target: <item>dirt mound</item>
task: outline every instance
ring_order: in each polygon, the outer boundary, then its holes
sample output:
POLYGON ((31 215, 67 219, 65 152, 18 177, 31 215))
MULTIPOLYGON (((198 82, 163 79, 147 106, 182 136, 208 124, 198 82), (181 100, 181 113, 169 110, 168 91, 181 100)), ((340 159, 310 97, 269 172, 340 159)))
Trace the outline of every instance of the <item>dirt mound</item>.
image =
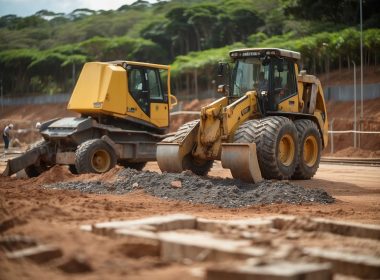
MULTIPOLYGON (((332 156, 357 157, 374 157, 380 153, 380 134, 357 134, 357 145, 359 145, 359 136, 360 138, 360 149, 354 149, 354 137, 352 133, 341 133, 333 135, 334 154, 331 154, 331 145, 332 139, 330 134, 328 145, 324 151, 324 155, 332 156), (349 153, 353 151, 353 155, 349 153)), ((329 123, 329 130, 331 130, 331 123, 333 131, 337 131, 354 130, 354 105, 352 101, 342 102, 333 102, 331 101, 327 103, 327 108, 329 123)), ((362 131, 380 131, 380 98, 370 100, 365 100, 363 104, 363 113, 364 119, 362 122, 362 131)), ((359 130, 360 118, 360 102, 357 103, 357 130, 359 130)))
POLYGON ((66 110, 67 104, 65 103, 58 103, 56 104, 22 105, 16 106, 5 106, 3 110, 0 115, 2 119, 7 119, 13 121, 35 122, 40 121, 44 121, 55 118, 64 117, 77 116, 80 114, 66 110))
POLYGON ((78 175, 74 177, 77 182, 79 180, 84 181, 97 181, 108 182, 112 182, 116 179, 117 175, 123 167, 116 165, 116 166, 107 172, 106 173, 98 174, 91 173, 78 175))
POLYGON ((118 177, 113 183, 99 181, 83 182, 78 181, 59 183, 47 186, 61 189, 78 190, 83 192, 103 194, 107 193, 116 194, 121 194, 128 193, 135 190, 142 189, 151 195, 165 199, 183 200, 193 203, 202 203, 215 205, 228 208, 234 208, 260 204, 267 204, 280 203, 297 204, 314 202, 324 204, 334 202, 334 198, 324 191, 319 189, 306 189, 300 186, 294 185, 286 181, 281 181, 275 182, 267 180, 257 184, 251 184, 242 182, 238 180, 200 177, 195 175, 190 172, 183 172, 180 174, 167 173, 159 174, 155 172, 145 171, 140 172, 132 169, 124 169, 119 172, 118 177))
POLYGON ((333 155, 336 157, 344 157, 363 158, 380 158, 380 150, 374 151, 357 148, 351 147, 350 147, 340 150, 333 155))
POLYGON ((76 177, 70 172, 66 166, 64 166, 56 165, 47 171, 43 173, 39 176, 30 180, 34 181, 32 183, 37 185, 50 184, 59 181, 67 181, 76 177))
POLYGON ((59 103, 57 104, 47 104, 31 105, 9 106, 4 107, 0 114, 0 129, 2 130, 8 123, 12 123, 15 125, 14 130, 11 131, 11 137, 16 138, 23 143, 32 143, 36 141, 41 138, 40 134, 35 128, 37 122, 43 122, 51 119, 65 117, 72 117, 80 115, 66 110, 66 103, 59 103))
MULTIPOLYGON (((332 71, 328 73, 323 74, 319 74, 316 76, 320 79, 321 83, 324 87, 327 86, 344 85, 353 84, 354 74, 352 66, 350 69, 346 68, 339 70, 332 71)), ((363 73, 363 83, 365 84, 380 83, 380 77, 379 75, 380 71, 379 67, 371 66, 364 66, 363 73)), ((356 67, 356 72, 357 82, 360 83, 360 67, 356 67)))

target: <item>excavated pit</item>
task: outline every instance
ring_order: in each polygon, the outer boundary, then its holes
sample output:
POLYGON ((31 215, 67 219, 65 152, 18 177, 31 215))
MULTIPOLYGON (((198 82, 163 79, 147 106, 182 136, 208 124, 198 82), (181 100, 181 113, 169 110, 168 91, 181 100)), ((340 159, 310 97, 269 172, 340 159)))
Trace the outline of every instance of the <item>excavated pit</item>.
POLYGON ((322 189, 308 189, 291 183, 287 181, 274 181, 266 180, 256 184, 251 184, 243 182, 239 180, 221 178, 201 177, 187 171, 179 174, 167 173, 160 174, 155 172, 145 171, 138 171, 128 168, 120 171, 113 182, 92 181, 84 182, 77 181, 63 182, 47 185, 44 187, 60 189, 76 190, 86 193, 111 194, 124 194, 141 189, 154 196, 164 199, 187 201, 193 203, 210 204, 228 208, 235 208, 261 204, 285 203, 289 204, 318 203, 325 204, 332 203, 336 200, 322 189))

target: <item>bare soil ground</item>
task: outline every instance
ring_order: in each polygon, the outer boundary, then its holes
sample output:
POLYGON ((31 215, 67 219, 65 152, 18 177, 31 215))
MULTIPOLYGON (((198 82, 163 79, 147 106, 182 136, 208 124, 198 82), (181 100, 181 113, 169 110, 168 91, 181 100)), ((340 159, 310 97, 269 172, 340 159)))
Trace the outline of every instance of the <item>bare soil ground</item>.
MULTIPOLYGON (((340 70, 331 71, 328 75, 327 73, 323 74, 317 75, 323 85, 326 86, 345 85, 352 84, 354 79, 354 74, 353 69, 351 64, 350 69, 346 68, 340 70)), ((380 75, 380 66, 364 66, 363 71, 363 83, 365 84, 380 83, 379 73, 380 75)), ((358 83, 360 83, 360 65, 356 69, 356 78, 358 83)))
MULTIPOLYGON (((85 181, 113 182, 122 167, 117 167, 104 175, 73 175, 64 167, 57 166, 39 177, 31 179, 0 178, 0 237, 15 235, 28 236, 44 244, 56 245, 63 250, 63 257, 41 265, 28 261, 11 261, 6 258, 4 252, 0 252, 0 279, 78 279, 165 279, 198 279, 193 272, 200 264, 188 265, 162 262, 156 257, 145 257, 138 259, 127 256, 122 252, 126 241, 121 238, 109 238, 81 231, 78 226, 110 220, 121 220, 173 213, 186 213, 200 217, 222 219, 238 219, 276 214, 289 214, 307 217, 326 217, 334 219, 354 221, 362 223, 380 224, 380 202, 379 167, 344 166, 322 164, 313 180, 292 182, 310 189, 321 188, 337 199, 335 203, 329 204, 308 203, 299 205, 283 204, 269 204, 230 209, 203 204, 195 204, 181 201, 157 198, 139 190, 124 195, 82 193, 78 191, 45 188, 44 185, 56 182, 85 181), (80 274, 63 272, 59 266, 74 258, 84 259, 92 267, 92 272, 80 274)), ((231 177, 229 171, 221 168, 220 163, 216 162, 209 176, 225 178, 231 177)), ((144 170, 158 171, 157 163, 149 163, 144 170)))

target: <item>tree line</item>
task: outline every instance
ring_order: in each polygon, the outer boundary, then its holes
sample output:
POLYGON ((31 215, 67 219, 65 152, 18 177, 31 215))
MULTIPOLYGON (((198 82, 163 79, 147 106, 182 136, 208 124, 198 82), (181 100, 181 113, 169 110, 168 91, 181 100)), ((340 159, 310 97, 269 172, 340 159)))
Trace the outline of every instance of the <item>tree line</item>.
MULTIPOLYGON (((188 55, 178 56, 172 65, 172 74, 177 91, 183 91, 189 94, 193 94, 197 93, 199 88, 206 89, 211 89, 217 81, 216 72, 216 66, 219 61, 229 61, 228 52, 234 49, 254 46, 257 47, 276 47, 300 52, 301 56, 300 67, 309 73, 314 74, 325 73, 334 70, 340 70, 343 68, 350 68, 353 62, 360 65, 360 31, 353 28, 348 28, 338 32, 323 32, 299 38, 293 33, 269 37, 262 33, 257 33, 249 36, 246 43, 238 43, 221 48, 189 53, 188 55)), ((363 33, 363 58, 365 66, 379 66, 380 62, 380 28, 367 29, 363 33)))
MULTIPOLYGON (((73 87, 81 68, 86 61, 136 60, 156 63, 173 64, 174 86, 177 90, 198 90, 198 88, 211 88, 214 77, 213 70, 216 62, 221 59, 226 59, 230 49, 236 47, 280 47, 300 51, 303 56, 303 65, 312 72, 317 73, 349 66, 349 61, 358 59, 358 1, 346 0, 219 0, 212 1, 188 0, 159 1, 154 4, 140 0, 130 5, 125 5, 114 11, 95 11, 87 9, 78 9, 69 14, 55 13, 43 10, 31 16, 21 17, 10 15, 0 17, 0 79, 5 95, 17 94, 69 92, 73 87)), ((363 0, 365 56, 368 64, 377 64, 379 53, 380 4, 374 0, 363 0)))

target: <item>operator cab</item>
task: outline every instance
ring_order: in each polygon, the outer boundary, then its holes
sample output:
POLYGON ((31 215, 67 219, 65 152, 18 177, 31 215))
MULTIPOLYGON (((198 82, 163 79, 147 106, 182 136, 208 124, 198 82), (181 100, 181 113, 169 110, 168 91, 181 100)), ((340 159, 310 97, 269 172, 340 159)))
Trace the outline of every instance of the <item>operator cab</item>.
POLYGON ((278 111, 278 105, 285 100, 297 94, 297 80, 296 73, 299 69, 295 69, 300 58, 300 53, 281 49, 263 48, 265 49, 243 49, 231 51, 230 56, 235 63, 232 74, 230 97, 234 97, 238 98, 250 91, 256 91, 261 99, 261 105, 264 112, 271 111, 278 111))
POLYGON ((164 73, 168 71, 156 68, 138 66, 132 65, 126 66, 128 78, 128 89, 134 99, 146 115, 149 116, 151 112, 150 107, 150 103, 167 103, 168 101, 167 84, 164 75, 167 77, 166 73, 164 73))
POLYGON ((127 89, 130 94, 127 97, 127 103, 126 114, 136 120, 142 121, 147 125, 153 124, 158 127, 163 128, 167 128, 169 125, 169 109, 176 104, 175 98, 170 93, 170 66, 130 61, 121 62, 122 67, 126 70, 127 85, 127 89))

